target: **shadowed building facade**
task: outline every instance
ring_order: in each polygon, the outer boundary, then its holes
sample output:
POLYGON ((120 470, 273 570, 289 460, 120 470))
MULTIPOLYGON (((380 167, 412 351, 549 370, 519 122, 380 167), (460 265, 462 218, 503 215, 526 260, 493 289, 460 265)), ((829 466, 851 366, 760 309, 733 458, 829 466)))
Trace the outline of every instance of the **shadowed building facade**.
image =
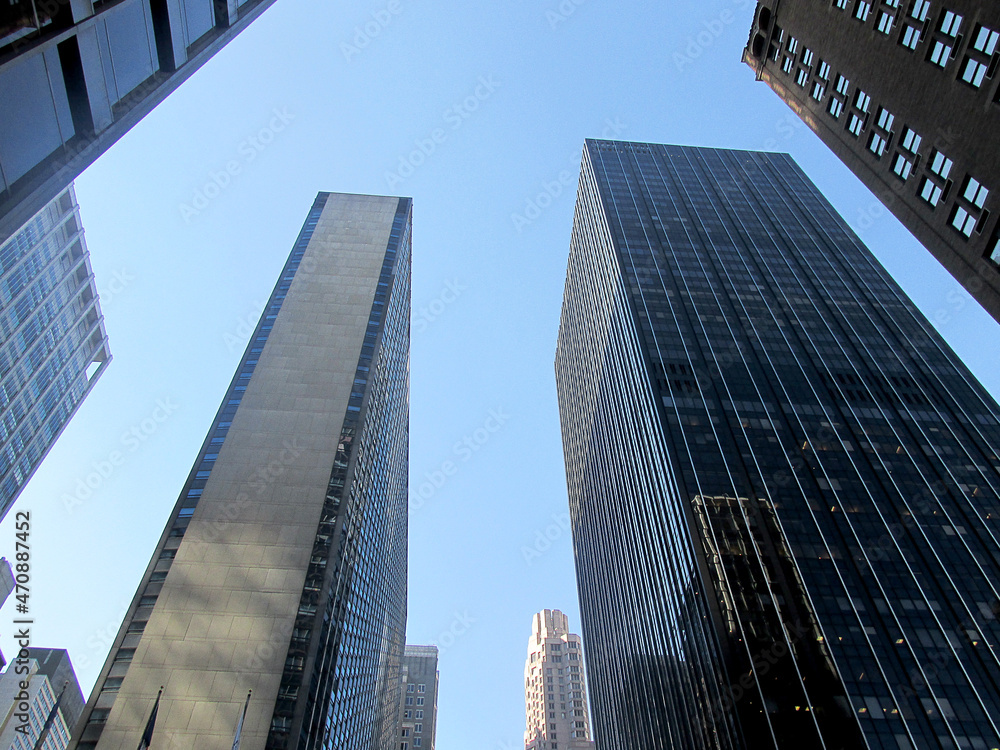
POLYGON ((1000 595, 1000 409, 788 155, 588 140, 583 157, 556 358, 556 373, 595 741, 602 750, 665 750, 669 748, 1000 748, 1000 595))
POLYGON ((252 690, 240 750, 370 750, 388 747, 395 735, 406 615, 409 325, 411 203, 410 199, 319 193, 252 337, 145 573, 73 736, 76 750, 135 748, 161 685, 162 690, 152 747, 229 750, 248 691, 252 690))
POLYGON ((272 4, 273 0, 6 0, 0 4, 0 170, 0 243, 66 188, 85 169, 176 88, 272 4))
POLYGON ((1000 320, 1000 110, 1000 76, 995 75, 1000 57, 1000 6, 993 0, 760 0, 743 59, 835 153, 995 319, 1000 320))
POLYGON ((439 652, 437 646, 407 645, 404 650, 402 664, 399 715, 399 722, 396 735, 398 744, 389 745, 387 750, 435 750, 437 709, 439 680, 438 661, 439 652))

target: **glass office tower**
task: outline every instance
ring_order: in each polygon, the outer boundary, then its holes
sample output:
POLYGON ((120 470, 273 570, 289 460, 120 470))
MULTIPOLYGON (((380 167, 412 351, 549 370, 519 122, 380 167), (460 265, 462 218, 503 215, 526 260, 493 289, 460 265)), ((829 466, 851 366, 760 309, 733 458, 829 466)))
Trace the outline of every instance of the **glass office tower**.
POLYGON ((173 510, 74 733, 74 748, 106 750, 136 747, 162 685, 152 747, 230 750, 247 694, 251 691, 240 747, 274 750, 379 750, 395 739, 406 616, 408 421, 411 199, 320 193, 310 211, 173 510))
POLYGON ((603 750, 687 748, 1000 748, 1000 543, 1000 409, 788 155, 588 140, 584 152, 555 363, 595 739, 603 750))
POLYGON ((74 190, 70 185, 0 246, 0 518, 4 517, 27 482, 112 359, 74 190))

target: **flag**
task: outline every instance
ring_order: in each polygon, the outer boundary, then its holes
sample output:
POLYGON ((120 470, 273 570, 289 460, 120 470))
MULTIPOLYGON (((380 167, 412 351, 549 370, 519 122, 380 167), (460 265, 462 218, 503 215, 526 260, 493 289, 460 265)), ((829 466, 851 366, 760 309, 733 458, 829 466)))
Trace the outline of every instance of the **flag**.
POLYGON ((139 744, 137 750, 148 750, 151 746, 151 741, 158 709, 158 705, 164 688, 161 686, 147 722, 146 726, 139 744))
POLYGON ((40 750, 48 736, 53 722, 58 712, 62 698, 68 684, 68 680, 64 684, 62 689, 56 699, 41 730, 34 746, 34 750, 40 750))
POLYGON ((237 725, 233 743, 232 750, 239 750, 242 729, 246 715, 252 690, 247 692, 248 693, 242 714, 241 714, 237 725))

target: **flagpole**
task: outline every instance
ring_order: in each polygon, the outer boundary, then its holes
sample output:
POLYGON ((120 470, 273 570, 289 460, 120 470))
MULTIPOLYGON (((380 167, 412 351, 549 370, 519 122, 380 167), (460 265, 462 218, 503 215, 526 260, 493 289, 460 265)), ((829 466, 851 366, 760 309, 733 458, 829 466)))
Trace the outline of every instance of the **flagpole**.
POLYGON ((160 686, 156 699, 147 721, 146 726, 139 744, 137 750, 149 750, 150 746, 159 704, 161 696, 163 692, 163 686, 160 686))
POLYGON ((50 732, 51 726, 59 709, 63 695, 69 683, 67 680, 61 690, 53 705, 34 745, 34 750, 40 750, 44 744, 44 742, 50 732))
POLYGON ((232 750, 239 750, 241 739, 241 734, 252 692, 250 689, 248 693, 243 710, 238 721, 232 746, 232 750))

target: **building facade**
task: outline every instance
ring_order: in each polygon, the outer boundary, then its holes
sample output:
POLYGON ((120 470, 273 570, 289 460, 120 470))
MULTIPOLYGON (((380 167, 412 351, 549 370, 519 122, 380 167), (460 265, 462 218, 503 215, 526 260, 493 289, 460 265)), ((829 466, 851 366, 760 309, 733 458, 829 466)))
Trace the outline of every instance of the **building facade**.
POLYGON ((439 682, 438 659, 438 648, 433 646, 408 645, 404 648, 401 675, 399 718, 396 736, 397 740, 386 750, 435 750, 437 704, 439 682))
POLYGON ((0 246, 0 519, 6 513, 71 418, 112 360, 74 189, 70 185, 0 246))
POLYGON ((1000 141, 1000 77, 995 75, 1000 53, 1000 6, 990 0, 780 0, 760 0, 743 60, 756 71, 757 78, 770 86, 985 308, 1000 322, 1000 141))
POLYGON ((273 0, 71 0, 11 0, 0 4, 0 128, 0 243, 64 190, 87 167, 181 83, 270 6, 273 0))
POLYGON ((581 636, 569 632, 568 617, 559 610, 544 610, 534 615, 532 633, 529 640, 524 672, 526 721, 525 738, 525 750, 594 750, 594 744, 590 737, 590 726, 581 636))
POLYGON ((229 750, 248 692, 252 691, 241 737, 241 750, 368 750, 389 747, 396 733, 400 662, 403 652, 406 614, 409 324, 411 203, 410 199, 320 193, 309 213, 154 552, 74 734, 74 748, 124 749, 137 745, 161 685, 153 747, 229 750))
POLYGON ((29 648, 27 658, 14 661, 0 677, 0 748, 10 750, 64 750, 68 747, 72 726, 79 717, 83 704, 83 696, 67 652, 62 649, 29 648))
POLYGON ((788 155, 589 140, 584 150, 556 357, 556 373, 595 740, 602 750, 665 750, 669 748, 1000 748, 1000 595, 1000 409, 788 155))

